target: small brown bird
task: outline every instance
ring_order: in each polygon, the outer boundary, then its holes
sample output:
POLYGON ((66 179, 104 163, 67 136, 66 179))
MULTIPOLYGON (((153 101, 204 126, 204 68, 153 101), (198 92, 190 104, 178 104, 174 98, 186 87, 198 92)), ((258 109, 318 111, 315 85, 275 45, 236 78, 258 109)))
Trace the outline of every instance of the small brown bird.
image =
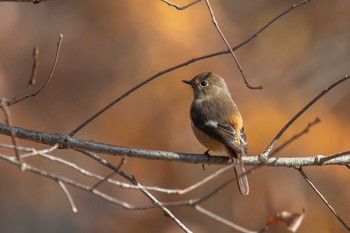
POLYGON ((246 155, 247 151, 247 141, 240 112, 232 98, 227 86, 223 78, 216 74, 211 72, 206 72, 197 75, 191 81, 183 80, 183 82, 191 86, 194 93, 194 98, 190 109, 191 125, 194 133, 198 141, 204 146, 209 150, 218 151, 225 151, 230 157, 233 164, 234 162, 234 169, 237 177, 237 181, 240 192, 244 195, 249 195, 249 186, 243 163, 242 164, 241 157, 246 155))

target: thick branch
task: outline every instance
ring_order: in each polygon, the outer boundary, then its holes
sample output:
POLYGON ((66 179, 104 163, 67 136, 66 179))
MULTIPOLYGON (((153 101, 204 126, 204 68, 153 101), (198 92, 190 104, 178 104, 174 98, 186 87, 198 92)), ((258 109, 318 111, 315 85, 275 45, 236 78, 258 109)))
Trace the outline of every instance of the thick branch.
POLYGON ((27 2, 31 3, 36 4, 47 1, 48 0, 0 0, 0 2, 27 2))
MULTIPOLYGON (((36 142, 38 143, 52 146, 58 144, 60 149, 66 149, 85 150, 93 152, 121 156, 154 160, 167 160, 188 163, 192 163, 224 165, 229 163, 229 158, 225 156, 211 156, 207 157, 200 154, 192 154, 172 152, 154 150, 138 149, 119 146, 84 140, 80 140, 71 136, 59 134, 36 131, 15 127, 12 127, 12 130, 17 138, 36 142)), ((334 155, 334 159, 326 160, 327 156, 319 155, 307 157, 284 157, 280 158, 272 157, 263 163, 266 166, 273 166, 292 167, 296 168, 304 166, 327 165, 343 165, 350 164, 350 150, 348 151, 341 152, 341 158, 334 155)), ((247 165, 261 165, 262 162, 258 156, 248 156, 243 158, 243 162, 247 165)), ((11 127, 0 122, 0 134, 11 136, 11 127)))

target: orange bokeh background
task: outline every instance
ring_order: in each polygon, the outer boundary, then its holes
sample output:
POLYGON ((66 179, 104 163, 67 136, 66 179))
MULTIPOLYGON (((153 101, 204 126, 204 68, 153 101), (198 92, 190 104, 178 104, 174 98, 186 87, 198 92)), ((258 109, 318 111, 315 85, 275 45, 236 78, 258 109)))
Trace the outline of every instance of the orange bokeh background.
MULTIPOLYGON (((213 25, 205 3, 201 2, 183 11, 178 11, 160 1, 131 0, 127 1, 88 0, 82 1, 48 1, 39 4, 19 3, 0 3, 0 96, 10 98, 32 92, 26 89, 32 66, 32 51, 34 44, 40 48, 38 79, 38 85, 42 84, 49 74, 54 57, 59 32, 64 35, 58 63, 53 79, 40 95, 10 107, 12 121, 15 126, 49 132, 68 133, 94 113, 132 87, 162 70, 199 56, 225 49, 225 45, 213 25)), ((213 71, 224 77, 243 116, 249 143, 249 155, 260 154, 284 124, 311 99, 331 83, 349 73, 350 52, 350 1, 322 1, 309 3, 281 18, 255 39, 235 52, 252 85, 264 85, 263 91, 247 89, 231 56, 224 55, 197 62, 168 73, 149 83, 114 106, 77 134, 78 138, 137 148, 194 153, 201 153, 206 150, 196 141, 190 127, 188 110, 192 99, 191 89, 179 81, 205 71, 213 71)), ((26 172, 21 173, 17 167, 0 160, 0 232, 180 232, 181 230, 158 209, 142 211, 127 211, 85 192, 68 186, 80 212, 74 215, 62 190, 56 182, 26 172)), ((295 169, 265 167, 249 176, 251 192, 246 198, 240 195, 234 183, 201 205, 222 216, 251 230, 261 228, 270 214, 282 210, 301 212, 304 207, 307 214, 299 232, 345 232, 345 230, 295 169)), ((307 134, 280 153, 279 156, 291 156, 326 155, 350 149, 350 83, 346 82, 327 94, 299 119, 281 138, 281 142, 296 134, 317 117, 323 120, 307 134)), ((223 32, 232 46, 240 43, 254 33, 272 18, 290 6, 293 2, 269 1, 249 2, 224 0, 212 2, 215 14, 223 32)), ((207 166, 205 171, 198 165, 169 162, 128 159, 123 169, 137 177, 140 183, 168 188, 184 188, 216 171, 218 166, 207 166)), ((305 168, 305 172, 345 220, 350 223, 349 200, 349 168, 335 166, 305 168)), ((233 232, 230 228, 213 220, 189 207, 170 208, 178 218, 194 232, 233 232)), ((72 161, 97 173, 107 175, 109 171, 95 162, 73 151, 54 151, 55 155, 72 161)), ((32 158, 26 162, 92 185, 94 181, 44 159, 32 158)), ((138 191, 120 189, 104 184, 101 189, 120 199, 136 205, 150 204, 138 191)), ((233 174, 229 173, 185 198, 201 195, 233 174)), ((155 192, 156 197, 163 201, 183 199, 155 192)), ((44 146, 20 140, 19 145, 40 148, 44 146)), ((288 232, 283 227, 275 226, 268 232, 288 232)), ((103 156, 117 165, 120 158, 103 156)), ((10 143, 9 137, 1 136, 1 142, 10 143)), ((178 0, 177 5, 189 2, 178 0)), ((0 152, 12 154, 8 149, 0 152)))

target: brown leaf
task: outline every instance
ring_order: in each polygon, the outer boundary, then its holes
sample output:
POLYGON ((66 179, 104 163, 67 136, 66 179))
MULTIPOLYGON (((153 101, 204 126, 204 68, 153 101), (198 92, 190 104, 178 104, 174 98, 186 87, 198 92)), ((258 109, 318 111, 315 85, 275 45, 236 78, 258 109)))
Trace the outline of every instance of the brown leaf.
POLYGON ((274 224, 278 224, 285 225, 289 231, 290 230, 292 232, 296 232, 300 226, 302 222, 305 215, 305 209, 303 209, 302 213, 295 213, 287 211, 283 211, 277 212, 273 215, 269 216, 267 222, 267 226, 274 224))

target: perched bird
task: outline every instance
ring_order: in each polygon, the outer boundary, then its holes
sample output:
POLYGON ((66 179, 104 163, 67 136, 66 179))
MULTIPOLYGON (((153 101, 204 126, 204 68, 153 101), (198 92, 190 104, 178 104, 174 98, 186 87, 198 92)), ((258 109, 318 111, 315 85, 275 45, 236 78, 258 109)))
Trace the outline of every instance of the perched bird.
POLYGON ((216 74, 211 72, 206 72, 196 75, 191 81, 183 80, 183 82, 191 86, 194 94, 194 98, 190 110, 191 125, 194 133, 198 141, 204 146, 209 150, 226 152, 234 165, 234 169, 237 177, 237 181, 240 192, 244 195, 249 195, 249 186, 243 163, 242 162, 241 157, 246 155, 247 151, 247 140, 244 129, 241 115, 235 103, 232 98, 228 88, 223 78, 216 74))

